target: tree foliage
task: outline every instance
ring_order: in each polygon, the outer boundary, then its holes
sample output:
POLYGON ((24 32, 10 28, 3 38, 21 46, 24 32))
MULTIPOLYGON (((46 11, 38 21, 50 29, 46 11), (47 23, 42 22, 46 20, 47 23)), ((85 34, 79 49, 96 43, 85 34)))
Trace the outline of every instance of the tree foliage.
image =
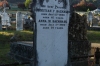
POLYGON ((30 2, 31 4, 32 0, 26 0, 25 3, 25 7, 27 7, 28 9, 30 2))
POLYGON ((93 3, 87 2, 83 0, 81 1, 77 4, 73 5, 73 6, 76 11, 87 11, 87 9, 92 10, 96 9, 96 7, 93 3))
POLYGON ((1 1, 0 2, 0 6, 1 8, 4 7, 4 3, 6 7, 10 8, 9 3, 5 0, 1 1))
POLYGON ((18 6, 18 8, 20 8, 24 10, 26 8, 24 3, 19 3, 18 6))

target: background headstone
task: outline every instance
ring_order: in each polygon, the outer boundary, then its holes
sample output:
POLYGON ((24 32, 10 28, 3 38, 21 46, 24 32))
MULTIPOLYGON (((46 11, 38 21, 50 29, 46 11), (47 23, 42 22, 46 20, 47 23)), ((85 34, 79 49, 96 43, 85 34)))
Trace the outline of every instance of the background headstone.
POLYGON ((93 26, 98 26, 99 20, 97 18, 93 18, 92 23, 93 21, 93 26))
POLYGON ((6 28, 7 31, 8 26, 11 26, 10 21, 11 23, 11 20, 7 12, 6 11, 6 4, 4 2, 3 7, 3 11, 4 12, 0 13, 1 17, 1 20, 2 28, 6 28))
POLYGON ((1 15, 1 19, 2 25, 4 25, 11 26, 10 22, 10 18, 8 14, 5 12, 4 11, 1 15))
POLYGON ((92 23, 93 16, 92 12, 89 12, 87 16, 89 26, 91 27, 93 22, 92 23))
POLYGON ((16 30, 23 30, 23 20, 22 13, 21 12, 17 12, 16 15, 16 30))
POLYGON ((2 28, 1 17, 0 18, 0 30, 2 30, 2 28))

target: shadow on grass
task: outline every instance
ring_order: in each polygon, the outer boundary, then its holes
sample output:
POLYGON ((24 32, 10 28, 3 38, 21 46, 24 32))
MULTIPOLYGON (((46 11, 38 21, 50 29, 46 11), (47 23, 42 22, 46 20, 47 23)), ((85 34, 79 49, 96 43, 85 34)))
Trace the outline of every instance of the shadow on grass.
POLYGON ((0 64, 1 64, 14 63, 16 61, 12 59, 11 59, 8 53, 9 53, 10 49, 10 44, 8 43, 3 43, 5 44, 0 43, 0 64))
POLYGON ((21 41, 32 41, 33 39, 33 31, 0 31, 0 64, 5 64, 17 62, 15 60, 11 59, 9 55, 10 49, 10 38, 15 34, 21 35, 20 40, 21 41))

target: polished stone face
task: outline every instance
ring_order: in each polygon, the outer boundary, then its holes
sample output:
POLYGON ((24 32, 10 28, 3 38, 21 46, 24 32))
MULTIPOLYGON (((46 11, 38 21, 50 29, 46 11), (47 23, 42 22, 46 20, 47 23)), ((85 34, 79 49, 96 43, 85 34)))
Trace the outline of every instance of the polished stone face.
MULTIPOLYGON (((69 13, 70 9, 69 2, 68 0, 67 1, 66 0, 67 4, 65 9, 64 6, 63 6, 65 2, 62 0, 63 1, 53 0, 47 0, 49 1, 44 0, 43 3, 43 7, 41 6, 37 9, 36 14, 36 27, 37 25, 36 29, 37 27, 36 46, 37 56, 38 66, 63 66, 67 65, 68 53, 68 32, 69 16, 70 14, 69 13)), ((39 5, 36 5, 36 6, 37 7, 39 5)), ((36 3, 38 4, 40 3, 36 3)))

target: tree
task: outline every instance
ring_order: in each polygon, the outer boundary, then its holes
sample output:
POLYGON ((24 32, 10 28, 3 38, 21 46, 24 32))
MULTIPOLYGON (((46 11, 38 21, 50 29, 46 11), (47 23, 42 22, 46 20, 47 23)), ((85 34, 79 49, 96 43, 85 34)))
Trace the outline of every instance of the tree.
POLYGON ((28 8, 30 3, 33 1, 31 0, 26 0, 25 3, 25 7, 28 8))
POLYGON ((4 7, 4 3, 6 7, 10 8, 9 3, 5 0, 1 1, 0 2, 0 7, 3 8, 4 7))
POLYGON ((73 5, 73 6, 76 11, 87 11, 87 9, 93 10, 97 8, 96 7, 93 3, 87 2, 85 1, 87 0, 83 0, 81 1, 77 4, 73 5))
POLYGON ((18 6, 18 8, 20 8, 24 10, 26 8, 24 3, 19 3, 18 6))

